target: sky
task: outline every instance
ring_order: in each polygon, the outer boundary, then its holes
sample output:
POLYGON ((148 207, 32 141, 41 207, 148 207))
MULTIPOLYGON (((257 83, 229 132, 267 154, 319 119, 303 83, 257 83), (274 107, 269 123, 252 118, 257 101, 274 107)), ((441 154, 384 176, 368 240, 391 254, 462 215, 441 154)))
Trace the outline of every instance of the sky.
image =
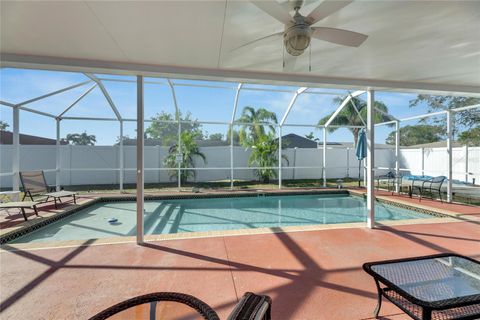
MULTIPOLYGON (((177 84, 175 88, 178 105, 183 114, 190 112, 193 118, 202 121, 216 121, 227 122, 231 119, 237 83, 184 80, 172 80, 177 84), (211 88, 192 86, 201 84, 226 87, 224 88, 211 88)), ((0 100, 15 104, 88 80, 86 76, 80 73, 57 72, 37 70, 2 68, 0 72, 0 100)), ((295 133, 303 136, 311 132, 322 140, 322 131, 314 128, 288 127, 288 124, 302 124, 315 125, 320 119, 334 111, 339 105, 332 100, 338 95, 345 95, 348 91, 318 88, 310 89, 315 92, 326 92, 330 94, 303 94, 299 96, 285 123, 283 134, 295 133)), ((239 98, 236 118, 240 117, 240 113, 244 106, 262 107, 276 113, 278 120, 282 119, 294 92, 281 92, 242 90, 239 98)), ((61 120, 61 138, 70 133, 81 133, 85 131, 96 136, 97 145, 113 145, 119 136, 119 123, 111 121, 73 120, 61 120)), ((163 111, 174 114, 175 109, 171 91, 164 78, 145 78, 146 82, 157 82, 145 84, 145 120, 163 111)), ((74 117, 98 117, 115 118, 114 114, 98 86, 64 115, 74 117)), ((104 81, 105 86, 123 118, 136 118, 136 83, 104 81)), ((409 93, 375 92, 375 99, 383 102, 388 106, 390 114, 398 118, 422 114, 427 112, 425 105, 409 108, 409 101, 415 98, 416 94, 409 93)), ((29 108, 58 115, 94 84, 90 83, 77 88, 25 105, 29 108)), ((55 120, 50 118, 24 111, 20 111, 20 133, 55 138, 56 132, 55 120)), ((328 135, 328 141, 345 142, 353 142, 353 135, 346 129, 340 129, 328 135)), ((384 143, 388 135, 395 128, 384 126, 375 129, 375 139, 377 143, 384 143)), ((210 134, 221 133, 225 135, 228 129, 228 125, 212 125, 204 124, 202 129, 210 134)), ((0 120, 12 125, 12 108, 0 105, 0 120)), ((243 88, 256 88, 290 90, 295 91, 299 87, 293 87, 245 84, 243 88)), ((124 135, 135 137, 136 122, 124 122, 124 135)), ((135 80, 132 76, 96 75, 101 78, 135 80)), ((409 121, 401 125, 414 125, 418 121, 409 121)))

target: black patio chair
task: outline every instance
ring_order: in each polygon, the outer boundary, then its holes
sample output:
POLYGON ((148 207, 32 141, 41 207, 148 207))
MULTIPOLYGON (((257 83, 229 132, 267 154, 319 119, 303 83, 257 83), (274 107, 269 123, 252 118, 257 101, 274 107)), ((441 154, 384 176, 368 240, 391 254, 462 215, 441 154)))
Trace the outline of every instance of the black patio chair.
MULTIPOLYGON (((220 320, 219 316, 208 304, 193 296, 185 294, 173 292, 157 292, 135 297, 119 303, 110 307, 90 318, 90 320, 103 320, 111 317, 116 318, 115 315, 119 315, 118 319, 124 319, 126 315, 122 316, 118 314, 128 309, 136 307, 145 304, 149 312, 149 320, 157 320, 157 305, 162 302, 170 301, 186 305, 193 309, 198 315, 207 320, 220 320)), ((272 302, 271 298, 265 295, 257 295, 248 291, 237 304, 227 320, 271 320, 271 306, 272 302)))
POLYGON ((387 180, 387 191, 391 191, 393 196, 396 189, 395 187, 398 182, 399 186, 399 191, 401 191, 403 175, 401 174, 397 175, 394 171, 389 171, 387 174, 378 176, 376 177, 377 181, 377 190, 381 189, 380 188, 380 180, 387 180))
POLYGON ((434 194, 438 194, 439 197, 441 202, 443 203, 441 188, 443 184, 447 179, 447 177, 443 176, 438 176, 423 181, 420 185, 414 185, 415 179, 412 183, 412 193, 414 189, 415 189, 419 190, 419 194, 420 200, 424 197, 427 192, 429 194, 431 199, 433 200, 434 198, 434 194))

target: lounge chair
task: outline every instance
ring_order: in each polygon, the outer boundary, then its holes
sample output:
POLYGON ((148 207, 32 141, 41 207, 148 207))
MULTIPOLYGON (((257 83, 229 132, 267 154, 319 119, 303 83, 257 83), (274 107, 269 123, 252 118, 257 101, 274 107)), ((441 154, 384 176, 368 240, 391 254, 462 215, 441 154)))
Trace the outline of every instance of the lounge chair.
MULTIPOLYGON (((157 306, 162 302, 168 301, 186 305, 195 310, 200 317, 207 320, 218 320, 220 319, 216 312, 208 305, 204 302, 193 296, 181 293, 171 292, 157 292, 135 297, 117 304, 101 312, 90 318, 90 320, 104 320, 113 316, 118 319, 133 319, 138 312, 149 312, 149 319, 153 320, 157 319, 157 306)), ((271 298, 265 295, 256 295, 248 291, 237 304, 227 320, 271 320, 271 306, 272 302, 271 298)), ((174 312, 174 306, 171 310, 174 312)))
POLYGON ((378 176, 376 177, 377 183, 377 190, 381 189, 380 188, 380 181, 383 180, 387 180, 387 191, 390 191, 390 187, 392 187, 392 194, 395 189, 395 185, 397 180, 401 178, 401 176, 397 177, 395 173, 396 172, 390 171, 387 174, 378 176))
POLYGON ((421 185, 412 183, 412 192, 413 194, 414 190, 418 190, 419 194, 420 200, 424 197, 426 193, 430 194, 431 199, 434 199, 434 193, 438 193, 440 199, 443 204, 442 194, 441 193, 441 189, 442 185, 447 178, 448 177, 442 176, 436 176, 438 177, 433 177, 422 181, 421 185))
POLYGON ((47 202, 50 198, 54 198, 55 208, 57 208, 57 200, 61 203, 61 198, 68 197, 73 197, 74 204, 76 204, 76 192, 64 191, 52 192, 52 187, 48 186, 43 171, 29 171, 27 172, 20 172, 20 179, 24 193, 23 200, 28 196, 34 202, 34 196, 42 196, 46 197, 45 202, 47 202))
POLYGON ((38 215, 38 212, 36 206, 39 202, 31 201, 20 201, 16 202, 10 202, 0 203, 0 210, 4 209, 5 210, 16 208, 14 209, 20 209, 25 221, 28 221, 27 216, 25 210, 26 208, 31 209, 34 211, 35 215, 39 216, 38 215))

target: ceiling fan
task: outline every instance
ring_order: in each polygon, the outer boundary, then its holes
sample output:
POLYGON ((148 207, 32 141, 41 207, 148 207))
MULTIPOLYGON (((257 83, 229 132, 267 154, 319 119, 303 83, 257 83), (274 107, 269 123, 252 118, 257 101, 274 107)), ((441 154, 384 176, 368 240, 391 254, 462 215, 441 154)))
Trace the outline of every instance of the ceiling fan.
POLYGON ((334 0, 326 0, 322 2, 311 12, 307 16, 303 16, 299 11, 304 4, 304 0, 288 0, 288 6, 293 9, 295 13, 292 17, 287 9, 275 0, 250 0, 251 3, 283 24, 284 24, 284 31, 278 32, 244 44, 232 50, 233 51, 270 38, 279 37, 283 35, 284 46, 287 53, 293 57, 288 57, 284 64, 284 69, 293 69, 295 62, 295 58, 300 55, 310 46, 311 38, 313 38, 345 46, 356 47, 360 46, 368 37, 367 35, 342 29, 323 27, 313 27, 314 24, 350 4, 353 0, 340 1, 334 0))

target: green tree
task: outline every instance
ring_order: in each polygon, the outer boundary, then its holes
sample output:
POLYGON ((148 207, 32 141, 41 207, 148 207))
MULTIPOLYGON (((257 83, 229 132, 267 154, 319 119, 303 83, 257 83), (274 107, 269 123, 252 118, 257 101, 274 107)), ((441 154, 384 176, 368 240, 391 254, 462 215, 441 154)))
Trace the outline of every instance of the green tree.
MULTIPOLYGON (((466 106, 478 104, 480 103, 480 98, 453 96, 438 96, 419 94, 416 98, 410 101, 410 107, 414 107, 426 105, 429 113, 449 109, 453 109, 466 106)), ((480 123, 480 110, 479 108, 456 112, 454 114, 454 121, 456 125, 453 131, 454 134, 462 128, 467 129, 474 127, 480 123), (461 126, 456 128, 456 126, 461 126)), ((441 125, 446 132, 446 116, 438 116, 436 117, 431 117, 423 119, 422 121, 436 125, 441 125)))
MULTIPOLYGON (((256 142, 252 146, 252 151, 249 158, 248 165, 256 167, 263 167, 259 169, 255 169, 255 174, 261 181, 265 183, 269 183, 271 178, 277 177, 277 172, 271 167, 276 167, 278 164, 278 141, 275 137, 273 133, 267 133, 257 137, 256 142)), ((288 161, 287 157, 283 155, 282 158, 288 161)))
POLYGON ((66 141, 71 144, 76 145, 95 145, 96 141, 96 136, 87 134, 85 130, 84 132, 80 134, 76 133, 72 134, 67 134, 65 141, 66 141))
POLYGON ((474 128, 467 131, 462 132, 459 136, 458 139, 459 142, 465 145, 472 146, 480 146, 480 126, 478 126, 474 128))
MULTIPOLYGON (((161 141, 161 145, 168 146, 178 142, 178 124, 174 115, 162 111, 151 118, 152 121, 145 132, 147 138, 159 139, 161 141)), ((201 129, 201 124, 192 119, 191 113, 187 113, 184 117, 180 111, 179 114, 180 121, 191 121, 187 123, 181 122, 181 131, 192 132, 197 139, 203 139, 203 133, 201 129)))
MULTIPOLYGON (((441 141, 445 138, 445 134, 443 128, 440 126, 428 125, 425 124, 421 125, 416 125, 410 126, 410 125, 400 128, 400 146, 408 146, 420 144, 423 144, 441 141)), ((391 132, 387 138, 386 143, 391 145, 395 145, 395 132, 391 132)))
POLYGON ((318 142, 319 140, 319 138, 315 138, 314 133, 312 132, 308 133, 310 134, 305 135, 306 138, 311 140, 314 141, 318 142))
POLYGON ((236 145, 240 144, 240 135, 238 131, 234 129, 233 130, 229 129, 227 133, 227 141, 230 142, 232 132, 233 134, 233 141, 234 145, 236 145))
MULTIPOLYGON (((355 96, 337 115, 331 124, 334 125, 340 125, 363 126, 362 118, 366 123, 367 115, 367 103, 355 96), (356 111, 354 105, 358 108, 359 114, 356 111)), ((374 123, 379 123, 393 120, 393 118, 388 115, 388 108, 382 101, 375 101, 374 106, 376 110, 375 114, 374 123)), ((361 128, 349 128, 353 135, 354 143, 356 145, 361 128)), ((330 118, 333 114, 333 112, 321 119, 318 123, 320 125, 324 125, 330 118)), ((346 97, 336 97, 333 101, 339 105, 344 101, 346 97)), ((329 127, 327 132, 333 132, 338 129, 329 127)))
MULTIPOLYGON (((169 149, 169 153, 164 162, 167 167, 173 169, 169 171, 169 175, 171 180, 178 179, 178 171, 174 169, 178 168, 177 154, 181 154, 182 160, 181 158, 180 165, 183 168, 195 168, 195 159, 198 158, 202 159, 205 164, 206 162, 206 157, 200 150, 198 146, 196 141, 197 137, 197 133, 185 131, 181 133, 181 148, 179 148, 177 144, 172 145, 169 149)), ((190 177, 194 178, 196 174, 195 170, 181 170, 180 178, 182 183, 187 182, 190 177)))
POLYGON ((2 130, 2 131, 8 128, 9 126, 10 125, 6 122, 2 121, 0 121, 0 130, 2 130))
POLYGON ((240 129, 239 136, 240 142, 243 146, 248 147, 256 144, 260 138, 264 136, 267 132, 274 133, 275 131, 275 124, 277 124, 277 118, 275 113, 271 112, 264 108, 260 108, 256 109, 249 106, 243 108, 241 116, 237 122, 244 123, 250 123, 250 125, 242 124, 240 129))
POLYGON ((222 141, 223 139, 223 134, 221 133, 214 133, 209 135, 208 139, 212 141, 222 141))

